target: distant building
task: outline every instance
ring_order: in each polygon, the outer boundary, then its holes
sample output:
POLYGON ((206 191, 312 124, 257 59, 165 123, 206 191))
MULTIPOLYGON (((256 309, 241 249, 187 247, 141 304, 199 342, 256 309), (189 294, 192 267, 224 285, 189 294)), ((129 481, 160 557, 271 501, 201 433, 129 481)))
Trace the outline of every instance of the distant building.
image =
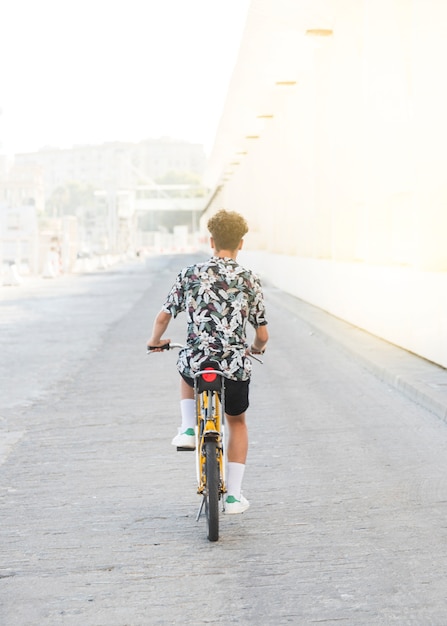
POLYGON ((26 267, 27 271, 38 272, 38 250, 39 246, 37 217, 36 210, 34 205, 23 205, 13 208, 0 204, 0 276, 8 266, 26 267))
POLYGON ((0 173, 0 206, 5 207, 15 208, 23 206, 34 206, 38 212, 42 211, 44 207, 44 181, 42 168, 36 164, 30 163, 14 163, 12 166, 4 167, 0 173))
POLYGON ((130 189, 142 184, 147 184, 170 171, 192 172, 201 175, 205 167, 206 157, 202 145, 165 138, 141 141, 137 143, 125 142, 113 142, 96 145, 88 145, 76 146, 71 149, 46 148, 32 153, 16 154, 15 161, 17 165, 37 166, 42 170, 45 196, 47 199, 55 189, 71 182, 89 184, 98 189, 130 189))
POLYGON ((77 256, 132 253, 143 248, 161 247, 159 232, 163 235, 163 248, 173 247, 171 241, 180 228, 190 236, 196 230, 205 195, 200 183, 206 160, 203 146, 164 138, 133 143, 120 142, 80 146, 69 149, 43 149, 35 152, 16 155, 12 167, 0 161, 0 273, 13 264, 23 271, 42 272, 53 275, 57 271, 71 271, 77 256), (91 197, 69 196, 74 183, 74 188, 91 187, 91 197), (156 179, 168 180, 191 180, 190 184, 156 184, 156 179), (46 270, 50 256, 59 259, 58 266, 50 272, 46 270))

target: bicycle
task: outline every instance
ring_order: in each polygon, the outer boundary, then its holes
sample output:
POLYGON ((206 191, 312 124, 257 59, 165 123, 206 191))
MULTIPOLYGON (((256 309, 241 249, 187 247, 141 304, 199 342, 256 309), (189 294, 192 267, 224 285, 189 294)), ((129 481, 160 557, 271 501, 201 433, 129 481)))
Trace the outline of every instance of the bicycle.
MULTIPOLYGON (((199 521, 204 509, 207 522, 208 534, 208 540, 214 542, 219 540, 219 501, 222 501, 222 512, 225 511, 224 495, 227 491, 226 482, 226 440, 225 417, 225 373, 221 371, 218 362, 211 359, 203 362, 201 370, 194 374, 194 393, 196 405, 196 463, 197 493, 203 497, 195 520, 199 521)), ((183 345, 176 343, 170 343, 160 347, 159 350, 182 349, 183 345)), ((248 356, 262 363, 262 360, 250 353, 248 356)), ((177 447, 177 451, 189 451, 194 449, 177 447)), ((149 346, 148 352, 156 349, 149 346)))

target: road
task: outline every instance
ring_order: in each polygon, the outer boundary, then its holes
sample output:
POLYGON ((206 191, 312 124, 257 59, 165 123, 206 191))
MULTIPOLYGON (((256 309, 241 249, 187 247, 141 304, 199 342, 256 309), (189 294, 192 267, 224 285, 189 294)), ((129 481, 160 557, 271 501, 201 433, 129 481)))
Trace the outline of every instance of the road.
MULTIPOLYGON (((285 624, 373 625, 406 624, 444 626, 447 622, 445 583, 447 571, 447 424, 372 374, 335 341, 328 341, 293 309, 293 299, 265 286, 271 337, 263 366, 255 363, 249 412, 250 450, 243 490, 253 505, 244 515, 222 518, 220 542, 207 542, 204 521, 194 521, 199 502, 194 486, 194 462, 190 453, 178 453, 169 445, 178 423, 178 380, 174 353, 146 355, 145 344, 154 318, 177 272, 191 258, 166 256, 92 275, 71 277, 30 287, 0 289, 0 477, 0 624, 7 626, 127 626, 227 624, 274 626, 285 624)), ((184 340, 184 318, 173 321, 169 334, 173 340, 184 340)))

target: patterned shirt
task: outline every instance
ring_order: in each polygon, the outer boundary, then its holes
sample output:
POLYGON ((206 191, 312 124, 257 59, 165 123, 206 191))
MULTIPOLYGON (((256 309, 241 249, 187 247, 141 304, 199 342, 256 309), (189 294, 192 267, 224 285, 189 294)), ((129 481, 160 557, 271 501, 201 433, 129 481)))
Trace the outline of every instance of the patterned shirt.
POLYGON ((207 359, 213 358, 219 361, 222 369, 233 380, 248 380, 251 372, 251 360, 244 355, 248 346, 246 338, 246 326, 248 321, 255 329, 266 324, 264 299, 260 279, 250 271, 245 269, 232 258, 213 257, 207 261, 184 268, 179 274, 163 306, 163 310, 175 318, 179 312, 185 311, 187 315, 187 346, 179 352, 178 368, 181 373, 190 377, 200 369, 200 363, 207 359))

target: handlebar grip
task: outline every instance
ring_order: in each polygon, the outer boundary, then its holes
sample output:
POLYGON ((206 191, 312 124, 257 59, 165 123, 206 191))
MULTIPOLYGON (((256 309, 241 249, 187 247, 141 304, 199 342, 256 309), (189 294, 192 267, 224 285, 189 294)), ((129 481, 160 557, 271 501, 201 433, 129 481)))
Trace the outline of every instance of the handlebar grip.
POLYGON ((148 351, 159 350, 169 350, 170 348, 170 343, 167 343, 161 346, 147 346, 148 351))

